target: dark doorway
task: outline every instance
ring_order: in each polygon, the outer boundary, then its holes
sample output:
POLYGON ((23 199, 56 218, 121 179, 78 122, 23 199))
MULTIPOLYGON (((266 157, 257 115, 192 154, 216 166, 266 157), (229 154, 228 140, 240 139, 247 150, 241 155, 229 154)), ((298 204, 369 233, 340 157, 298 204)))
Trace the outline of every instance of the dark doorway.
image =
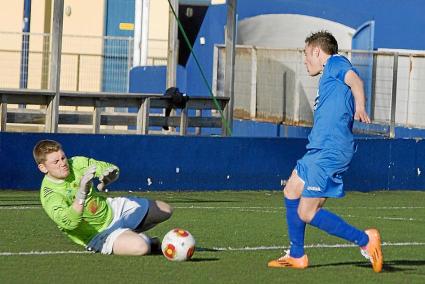
MULTIPOLYGON (((189 5, 185 5, 181 4, 179 7, 179 19, 184 29, 190 43, 192 47, 193 46, 205 16, 208 6, 189 5)), ((178 65, 186 66, 188 59, 190 55, 190 49, 187 44, 180 29, 178 33, 179 46, 178 65)))

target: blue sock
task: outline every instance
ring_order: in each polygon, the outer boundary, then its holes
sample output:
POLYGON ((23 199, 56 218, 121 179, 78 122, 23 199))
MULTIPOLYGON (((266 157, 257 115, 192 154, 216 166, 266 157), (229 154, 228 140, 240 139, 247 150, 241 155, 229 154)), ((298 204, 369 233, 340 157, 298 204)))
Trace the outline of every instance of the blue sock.
POLYGON ((300 203, 300 199, 290 199, 284 198, 284 202, 286 209, 286 217, 288 229, 289 238, 290 242, 290 256, 297 258, 304 256, 304 239, 306 223, 300 219, 297 211, 299 203, 300 203))
POLYGON ((364 246, 368 243, 369 239, 367 235, 364 231, 359 230, 346 222, 340 217, 331 212, 324 209, 319 209, 309 224, 320 229, 326 232, 331 235, 339 237, 356 244, 360 246, 364 246))

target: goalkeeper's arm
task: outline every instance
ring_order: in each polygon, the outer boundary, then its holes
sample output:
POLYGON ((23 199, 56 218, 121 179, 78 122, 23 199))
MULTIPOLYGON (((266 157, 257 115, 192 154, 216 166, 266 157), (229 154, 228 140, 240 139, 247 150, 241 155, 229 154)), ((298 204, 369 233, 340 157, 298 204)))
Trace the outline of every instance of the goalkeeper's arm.
POLYGON ((96 166, 94 165, 93 165, 86 170, 83 176, 80 181, 80 186, 77 192, 76 193, 75 199, 72 206, 77 213, 82 213, 84 209, 84 205, 87 195, 89 192, 92 186, 92 181, 95 175, 96 170, 96 166))

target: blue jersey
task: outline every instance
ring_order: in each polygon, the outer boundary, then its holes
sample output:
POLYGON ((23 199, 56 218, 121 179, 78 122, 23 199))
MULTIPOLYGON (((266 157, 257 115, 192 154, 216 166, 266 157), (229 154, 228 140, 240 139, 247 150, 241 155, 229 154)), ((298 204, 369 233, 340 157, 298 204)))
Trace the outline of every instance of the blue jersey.
POLYGON ((348 70, 354 70, 348 59, 343 56, 337 55, 333 55, 327 61, 324 67, 323 73, 320 79, 318 93, 315 100, 314 111, 314 120, 312 130, 308 137, 309 142, 306 149, 333 149, 348 152, 354 152, 354 139, 352 131, 354 116, 354 99, 350 87, 343 81, 348 70))

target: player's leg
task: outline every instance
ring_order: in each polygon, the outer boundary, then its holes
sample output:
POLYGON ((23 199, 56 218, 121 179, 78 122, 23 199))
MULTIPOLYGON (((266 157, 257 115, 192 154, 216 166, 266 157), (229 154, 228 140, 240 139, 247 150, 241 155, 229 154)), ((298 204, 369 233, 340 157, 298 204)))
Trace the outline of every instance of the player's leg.
POLYGON ((364 255, 371 260, 374 272, 379 272, 382 270, 383 258, 381 248, 381 242, 379 232, 375 229, 371 229, 364 231, 360 230, 348 223, 339 216, 325 209, 321 208, 324 202, 322 202, 323 198, 308 198, 302 197, 299 206, 299 215, 302 220, 307 223, 326 232, 331 235, 339 237, 355 244, 361 247, 363 256, 364 255))
POLYGON ((108 199, 108 203, 112 210, 113 218, 108 228, 97 234, 87 245, 87 250, 99 252, 103 254, 132 255, 143 255, 151 253, 156 253, 160 251, 160 241, 156 238, 150 238, 144 234, 139 232, 134 231, 144 219, 145 221, 151 206, 152 208, 151 213, 158 209, 163 213, 160 218, 165 219, 170 217, 172 210, 167 204, 148 200, 148 199, 136 197, 117 197, 108 199), (152 204, 157 205, 152 207, 152 204))
POLYGON ((303 190, 304 184, 303 180, 298 176, 297 171, 294 170, 284 189, 284 203, 286 210, 286 218, 288 229, 288 233, 290 241, 290 256, 297 258, 304 256, 304 241, 305 229, 306 223, 299 217, 298 213, 298 209, 300 201, 301 194, 303 190))
POLYGON ((309 198, 301 197, 300 200, 298 210, 298 214, 301 220, 302 220, 306 223, 310 223, 311 220, 320 208, 322 208, 325 203, 327 199, 325 198, 309 198))
POLYGON ((301 219, 307 223, 320 229, 332 235, 339 237, 363 247, 372 254, 371 259, 372 264, 375 271, 382 269, 382 265, 383 259, 380 244, 381 243, 379 233, 375 230, 368 230, 364 232, 349 224, 339 216, 323 208, 315 199, 325 197, 340 197, 344 196, 343 181, 343 174, 347 171, 353 156, 353 152, 346 152, 330 149, 323 149, 315 152, 310 156, 314 158, 309 160, 312 163, 306 163, 308 166, 308 182, 305 186, 300 203, 299 211, 301 219), (316 204, 319 204, 316 211, 311 210, 315 208, 316 204))
POLYGON ((332 235, 342 238, 346 240, 354 243, 360 246, 365 246, 368 242, 368 237, 366 233, 349 224, 339 216, 327 210, 319 207, 323 198, 308 198, 302 197, 300 202, 299 211, 300 218, 305 222, 326 232, 332 235))
POLYGON ((112 247, 113 254, 118 255, 139 256, 149 254, 151 250, 150 245, 150 241, 148 237, 142 234, 139 234, 130 230, 126 230, 128 231, 123 232, 114 240, 113 245, 113 249, 112 247))
POLYGON ((309 164, 308 183, 305 190, 302 194, 298 213, 303 221, 309 224, 327 232, 332 235, 337 236, 362 246, 366 245, 368 241, 368 237, 365 232, 361 231, 347 223, 340 217, 333 213, 322 208, 324 201, 324 197, 334 197, 336 198, 344 196, 342 175, 347 170, 353 154, 330 149, 323 149, 315 153, 315 160, 309 164))
POLYGON ((304 252, 304 243, 305 227, 306 223, 299 218, 298 213, 298 208, 301 194, 303 190, 304 184, 303 180, 298 176, 297 171, 294 170, 285 187, 284 192, 284 204, 286 208, 286 217, 288 229, 288 233, 290 242, 290 250, 288 254, 276 260, 273 260, 268 263, 268 267, 281 267, 304 268, 308 266, 308 259, 304 252))
POLYGON ((168 204, 162 201, 156 200, 150 200, 149 205, 149 209, 147 214, 144 219, 135 230, 135 231, 139 232, 143 232, 148 230, 160 223, 163 222, 171 217, 173 211, 172 207, 168 204))

